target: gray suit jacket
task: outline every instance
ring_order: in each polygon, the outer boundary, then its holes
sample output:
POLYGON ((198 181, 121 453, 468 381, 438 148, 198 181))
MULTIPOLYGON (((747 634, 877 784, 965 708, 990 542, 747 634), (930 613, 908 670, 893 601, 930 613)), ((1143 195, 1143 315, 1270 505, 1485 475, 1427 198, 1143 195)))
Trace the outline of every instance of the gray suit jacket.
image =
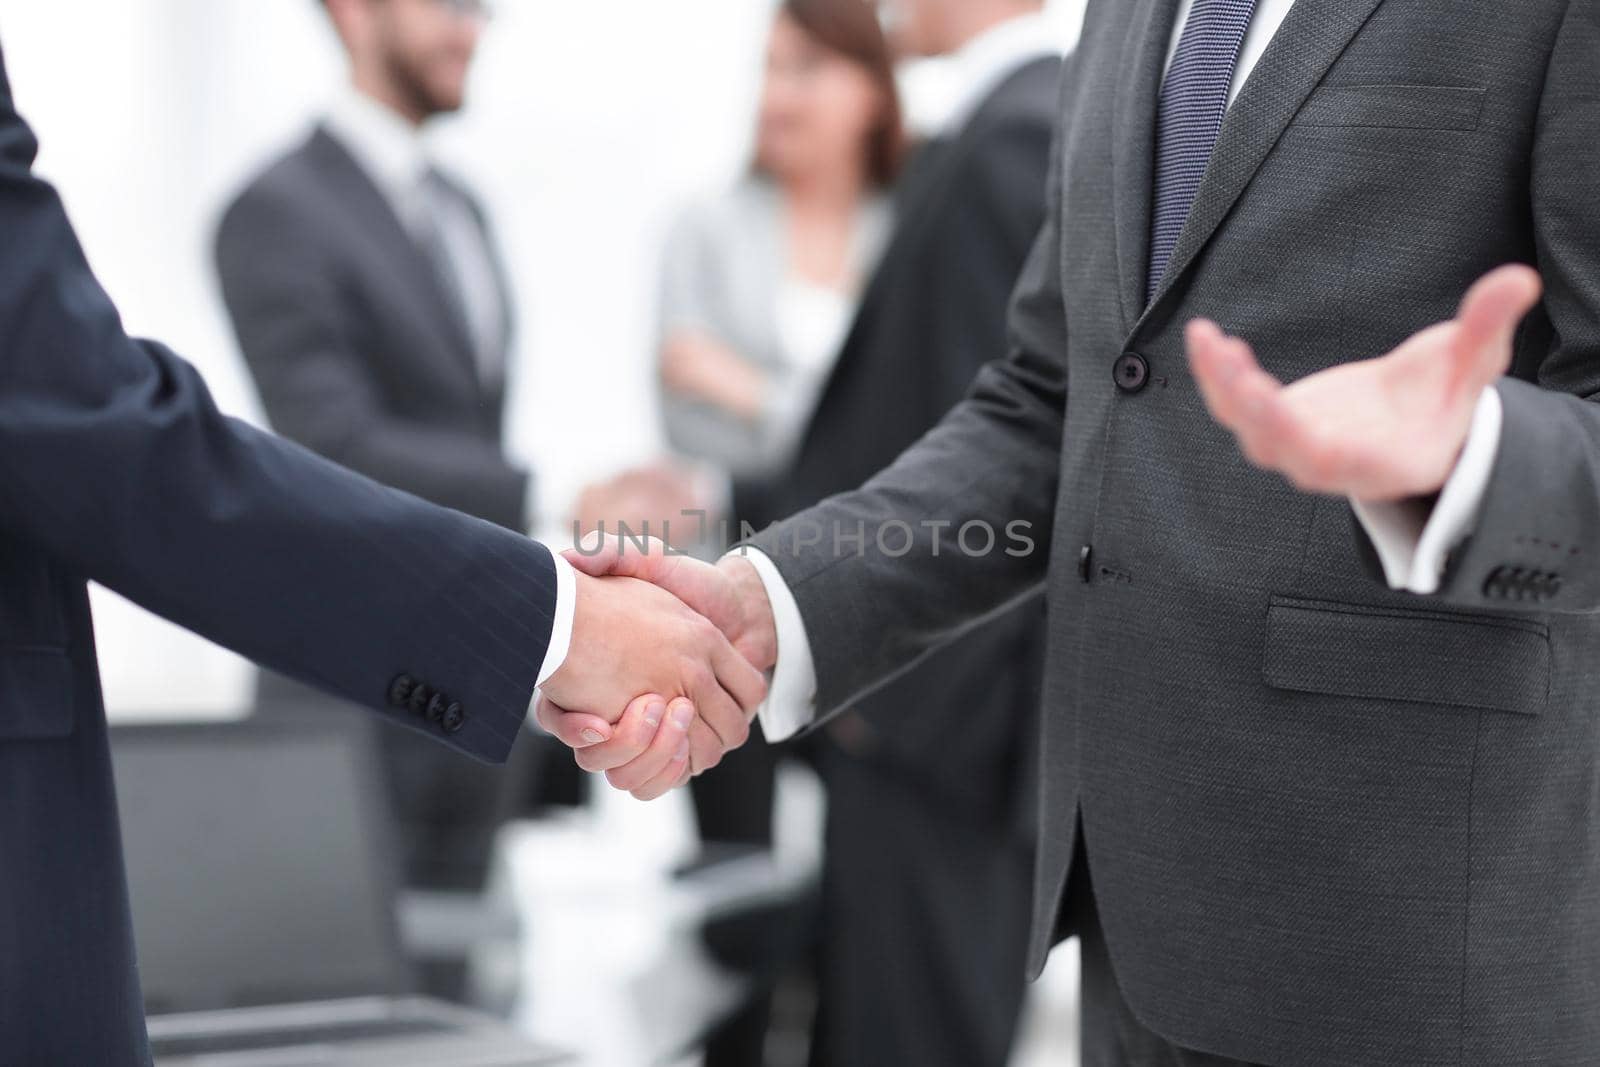
POLYGON ((847 704, 986 614, 1045 582, 1051 609, 1042 744, 1041 830, 1032 965, 1044 965, 1080 821, 1110 949, 1127 1000, 1148 1025, 1181 1046, 1268 1064, 1600 1063, 1600 617, 1600 572, 1588 565, 1600 527, 1600 413, 1583 399, 1600 391, 1600 20, 1594 0, 1299 0, 1233 106, 1166 283, 1145 307, 1156 95, 1178 0, 1096 0, 1066 82, 1050 216, 1014 300, 1012 350, 944 423, 874 481, 758 538, 791 583, 808 624, 824 707, 847 704), (1479 535, 1457 558, 1446 604, 1392 593, 1372 579, 1345 502, 1304 496, 1244 463, 1228 435, 1210 420, 1185 367, 1181 327, 1208 315, 1255 342, 1269 369, 1288 379, 1386 350, 1422 326, 1447 317, 1478 274, 1512 259, 1537 264, 1550 292, 1519 335, 1515 381, 1506 383, 1506 443, 1479 535), (1035 553, 951 551, 950 530, 969 520, 1031 523, 1035 553), (795 545, 837 524, 849 535, 868 524, 867 552, 795 545), (896 530, 876 549, 870 527, 899 520, 916 527, 908 552, 896 530))
MULTIPOLYGON (((468 333, 431 266, 370 177, 337 139, 319 127, 304 144, 267 168, 229 206, 218 229, 215 252, 221 291, 274 430, 363 475, 513 530, 526 530, 529 475, 503 453, 504 374, 482 375, 468 333)), ((503 269, 499 273, 500 304, 509 313, 512 303, 503 269)), ((458 195, 484 220, 469 192, 458 188, 458 195)), ((484 241, 492 253, 496 245, 484 226, 484 241)))

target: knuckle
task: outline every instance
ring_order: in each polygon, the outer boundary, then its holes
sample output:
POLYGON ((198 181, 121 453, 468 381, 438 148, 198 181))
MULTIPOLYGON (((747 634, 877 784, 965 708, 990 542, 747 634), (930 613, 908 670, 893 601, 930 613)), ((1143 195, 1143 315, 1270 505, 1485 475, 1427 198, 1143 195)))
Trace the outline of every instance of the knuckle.
POLYGON ((693 692, 703 694, 713 690, 716 686, 716 678, 714 672, 704 661, 696 660, 687 665, 686 672, 686 681, 693 692))
POLYGON ((721 633, 710 621, 696 614, 689 622, 691 638, 699 648, 713 648, 721 639, 721 633))
POLYGON ((649 726, 641 719, 628 719, 614 737, 612 744, 615 750, 633 754, 642 753, 649 745, 652 739, 649 726))

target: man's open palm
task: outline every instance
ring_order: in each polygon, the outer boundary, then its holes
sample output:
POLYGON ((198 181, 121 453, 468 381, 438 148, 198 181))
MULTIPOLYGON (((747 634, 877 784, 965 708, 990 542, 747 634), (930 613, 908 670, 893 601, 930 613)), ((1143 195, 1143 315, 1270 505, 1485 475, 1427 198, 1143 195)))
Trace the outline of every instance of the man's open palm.
POLYGON ((1246 457, 1257 466, 1282 473, 1301 489, 1377 503, 1430 495, 1444 488, 1465 444, 1480 394, 1509 369, 1516 326, 1538 301, 1543 287, 1532 269, 1515 265, 1497 269, 1470 290, 1456 319, 1430 327, 1382 358, 1340 365, 1285 387, 1261 368, 1247 342, 1225 335, 1217 325, 1202 319, 1190 324, 1186 336, 1191 369, 1212 416, 1235 434, 1246 457))

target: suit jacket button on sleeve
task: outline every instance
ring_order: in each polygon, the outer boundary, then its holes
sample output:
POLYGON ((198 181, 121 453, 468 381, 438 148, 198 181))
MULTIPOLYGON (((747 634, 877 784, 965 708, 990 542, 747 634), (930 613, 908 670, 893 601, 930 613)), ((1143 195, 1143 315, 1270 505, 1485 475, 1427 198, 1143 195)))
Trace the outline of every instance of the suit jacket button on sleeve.
POLYGON ((1496 568, 1489 576, 1485 582, 1483 590, 1485 597, 1493 599, 1503 599, 1507 596, 1506 573, 1504 568, 1496 568))
POLYGON ((445 733, 450 734, 458 733, 464 727, 467 718, 466 714, 459 703, 452 702, 443 710, 440 724, 445 733))
POLYGON ((1133 394, 1140 392, 1149 380, 1149 365, 1145 358, 1137 352, 1126 352, 1116 360, 1113 366, 1113 377, 1118 388, 1124 393, 1133 394))
POLYGON ((437 723, 441 722, 449 704, 453 703, 443 693, 435 693, 428 703, 425 713, 427 719, 432 722, 437 723))
POLYGON ((388 689, 387 700, 390 705, 397 708, 405 707, 416 684, 414 679, 405 674, 401 674, 392 680, 388 689))
POLYGON ((1523 601, 1529 599, 1532 592, 1534 575, 1525 569, 1517 568, 1511 572, 1511 588, 1514 598, 1519 601, 1523 601))
POLYGON ((407 704, 410 711, 419 716, 423 714, 430 700, 434 695, 434 691, 428 686, 424 684, 418 684, 411 691, 407 704))

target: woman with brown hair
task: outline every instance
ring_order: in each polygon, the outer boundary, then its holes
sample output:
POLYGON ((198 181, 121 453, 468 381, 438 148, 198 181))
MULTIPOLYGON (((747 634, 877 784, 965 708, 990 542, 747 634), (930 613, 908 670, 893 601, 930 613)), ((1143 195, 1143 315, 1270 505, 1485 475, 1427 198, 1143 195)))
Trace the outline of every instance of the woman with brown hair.
POLYGON ((733 189, 690 210, 672 233, 665 262, 661 310, 660 365, 666 428, 672 444, 681 454, 724 468, 734 479, 734 518, 759 524, 769 517, 760 504, 763 484, 783 475, 853 319, 856 303, 892 228, 887 191, 898 174, 904 136, 890 50, 869 0, 785 0, 776 17, 769 41, 752 170, 733 189))

